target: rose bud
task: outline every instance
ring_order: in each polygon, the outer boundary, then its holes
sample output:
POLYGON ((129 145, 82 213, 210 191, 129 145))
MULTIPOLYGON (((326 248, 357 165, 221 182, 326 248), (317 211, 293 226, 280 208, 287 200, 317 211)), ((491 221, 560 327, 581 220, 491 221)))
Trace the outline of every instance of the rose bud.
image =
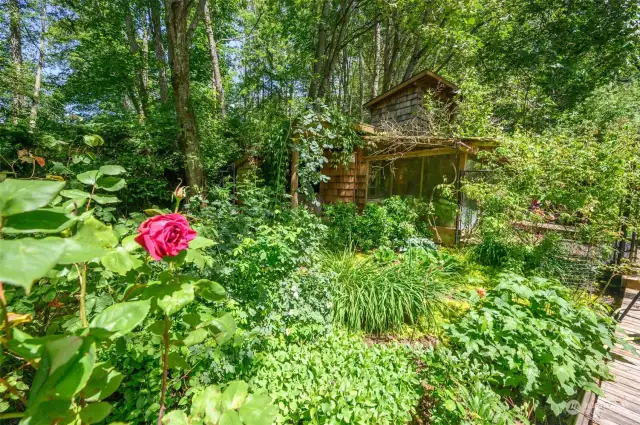
POLYGON ((179 186, 175 189, 174 194, 174 196, 179 200, 186 198, 186 187, 184 186, 179 186))

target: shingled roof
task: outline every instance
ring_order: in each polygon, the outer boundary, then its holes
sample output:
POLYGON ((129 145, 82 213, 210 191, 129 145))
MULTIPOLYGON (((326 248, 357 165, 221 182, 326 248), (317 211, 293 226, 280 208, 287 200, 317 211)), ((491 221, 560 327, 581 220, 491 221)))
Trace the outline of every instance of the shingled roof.
POLYGON ((428 70, 424 70, 399 84, 378 96, 372 99, 363 106, 370 109, 383 100, 401 91, 406 88, 414 85, 418 85, 435 89, 444 89, 451 96, 460 89, 457 86, 444 78, 443 77, 428 70))

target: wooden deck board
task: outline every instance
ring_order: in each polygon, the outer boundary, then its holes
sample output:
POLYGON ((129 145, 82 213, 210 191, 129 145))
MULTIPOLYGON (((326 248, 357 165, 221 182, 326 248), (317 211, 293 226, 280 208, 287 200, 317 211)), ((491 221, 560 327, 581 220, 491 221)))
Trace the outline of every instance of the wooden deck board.
MULTIPOLYGON (((615 381, 602 383, 601 388, 605 395, 597 397, 591 415, 588 410, 582 412, 583 416, 591 418, 590 425, 640 425, 640 356, 617 345, 612 351, 614 360, 609 364, 611 372, 615 377, 615 381)), ((640 301, 638 301, 619 324, 626 337, 640 334, 640 301)), ((627 289, 623 298, 621 310, 624 311, 638 291, 627 289)), ((629 342, 640 351, 640 345, 637 340, 629 342)))

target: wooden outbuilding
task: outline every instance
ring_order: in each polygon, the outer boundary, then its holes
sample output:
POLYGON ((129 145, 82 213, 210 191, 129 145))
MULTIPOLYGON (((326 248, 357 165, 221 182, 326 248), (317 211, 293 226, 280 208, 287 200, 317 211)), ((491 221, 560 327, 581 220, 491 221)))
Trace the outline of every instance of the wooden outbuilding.
MULTIPOLYGON (((473 225, 475 219, 472 201, 466 201, 459 190, 452 190, 458 199, 448 199, 440 194, 446 185, 453 185, 455 189, 459 189, 464 178, 475 173, 482 174, 475 157, 480 150, 493 148, 496 144, 493 139, 468 137, 458 138, 437 137, 430 134, 431 124, 425 105, 431 101, 440 101, 450 114, 455 114, 456 97, 459 90, 454 84, 429 71, 424 71, 366 103, 371 115, 371 124, 360 124, 358 128, 365 142, 365 147, 354 150, 353 159, 346 167, 335 167, 329 160, 321 172, 330 178, 328 182, 321 182, 317 200, 323 203, 344 202, 353 202, 361 208, 370 202, 379 202, 391 196, 420 198, 432 203, 436 210, 436 222, 433 230, 438 241, 447 244, 453 244, 460 240, 464 229, 473 225)), ((326 152, 327 158, 331 158, 331 152, 326 152)))

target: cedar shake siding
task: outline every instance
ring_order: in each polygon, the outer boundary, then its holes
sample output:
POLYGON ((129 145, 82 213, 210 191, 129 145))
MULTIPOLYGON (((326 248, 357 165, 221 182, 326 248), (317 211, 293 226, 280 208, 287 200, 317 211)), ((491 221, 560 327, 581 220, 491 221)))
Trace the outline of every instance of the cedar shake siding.
POLYGON ((354 202, 359 208, 363 208, 366 202, 367 178, 367 173, 368 165, 363 159, 363 150, 357 147, 353 155, 353 160, 347 166, 339 165, 336 167, 331 162, 332 153, 326 150, 325 155, 330 161, 323 166, 322 173, 330 178, 329 182, 320 182, 319 197, 319 201, 323 203, 348 202, 354 202))
POLYGON ((436 74, 427 71, 423 71, 363 105, 371 111, 371 124, 375 127, 383 128, 392 125, 402 125, 412 124, 415 130, 419 130, 420 126, 419 120, 423 117, 425 112, 424 103, 425 96, 432 95, 437 99, 446 102, 451 100, 456 95, 458 87, 436 74))

